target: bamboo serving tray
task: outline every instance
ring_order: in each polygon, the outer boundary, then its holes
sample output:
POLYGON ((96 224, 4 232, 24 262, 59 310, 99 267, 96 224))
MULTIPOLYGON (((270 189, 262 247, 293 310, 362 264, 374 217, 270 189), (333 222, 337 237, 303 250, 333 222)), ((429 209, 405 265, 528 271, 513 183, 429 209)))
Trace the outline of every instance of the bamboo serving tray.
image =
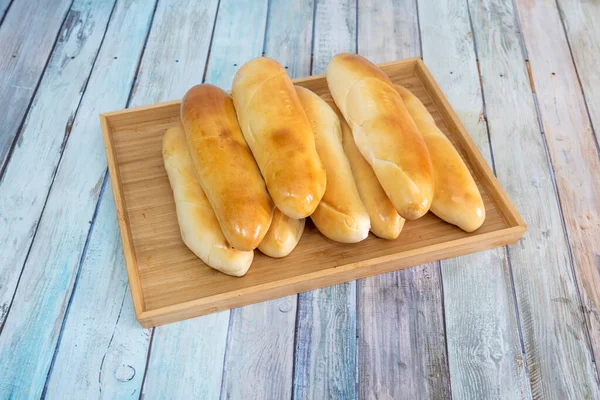
MULTIPOLYGON (((366 240, 357 244, 342 244, 327 240, 308 220, 302 239, 291 255, 282 259, 272 259, 256 251, 254 262, 246 276, 239 278, 227 276, 208 267, 185 246, 180 236, 172 193, 162 159, 162 137, 166 129, 178 123, 180 101, 176 101, 102 114, 100 117, 131 291, 137 319, 146 328, 250 304, 434 261, 513 243, 519 240, 527 228, 421 59, 416 58, 379 65, 393 81, 410 89, 428 108, 440 128, 454 144, 469 167, 479 187, 486 207, 487 217, 482 227, 471 235, 429 214, 415 221, 408 221, 398 239, 391 241, 379 239, 370 234, 366 240)), ((320 95, 329 93, 324 75, 294 80, 295 84, 308 88, 320 95)))

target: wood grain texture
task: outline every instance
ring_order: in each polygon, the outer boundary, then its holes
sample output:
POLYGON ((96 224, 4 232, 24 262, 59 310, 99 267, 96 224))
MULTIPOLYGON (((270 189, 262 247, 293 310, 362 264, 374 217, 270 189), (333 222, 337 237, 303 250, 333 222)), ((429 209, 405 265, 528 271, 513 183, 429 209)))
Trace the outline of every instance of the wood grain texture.
MULTIPOLYGON (((350 282, 298 294, 298 312, 294 385, 294 399, 328 398, 348 399, 356 397, 356 282, 350 282)), ((313 56, 312 72, 307 65, 306 74, 322 74, 330 59, 336 54, 343 51, 356 52, 356 0, 330 1, 316 1, 315 8, 313 56)))
POLYGON ((6 163, 9 152, 37 86, 62 25, 62 35, 68 34, 69 30, 77 25, 80 15, 76 12, 67 14, 72 1, 68 0, 33 0, 31 1, 15 1, 6 15, 0 27, 0 90, 0 98, 4 105, 0 120, 3 132, 0 136, 0 173, 6 163))
MULTIPOLYGON (((445 338, 439 262, 366 279, 358 283, 358 323, 359 327, 358 360, 358 397, 363 398, 393 398, 401 392, 403 396, 417 398, 449 398, 450 383, 445 338), (424 287, 417 288, 412 282, 427 282, 424 287)), ((381 2, 358 2, 358 52, 374 62, 381 62, 417 56, 421 54, 416 1, 410 0, 388 0, 381 2)), ((400 236, 410 233, 403 231, 400 236)))
MULTIPOLYGON (((539 110, 561 205, 583 307, 583 314, 586 320, 594 353, 600 355, 600 156, 572 59, 568 43, 561 25, 559 13, 555 2, 540 0, 525 2, 518 0, 517 4, 524 40, 528 53, 532 77, 537 94, 539 110), (543 29, 541 23, 550 25, 556 29, 543 29)), ((600 48, 600 35, 593 36, 596 23, 590 24, 589 40, 596 39, 596 48, 600 48)), ((581 70, 586 75, 598 75, 596 64, 591 72, 585 65, 581 70)), ((593 101, 594 95, 600 100, 599 88, 594 87, 590 93, 593 101)), ((598 111, 596 103, 592 101, 590 110, 598 111)), ((600 14, 600 4, 596 3, 596 14, 600 14)), ((572 307, 578 307, 578 303, 573 303, 572 307)), ((595 55, 600 61, 600 54, 595 55)))
MULTIPOLYGON (((128 286, 115 210, 114 203, 109 192, 103 195, 96 219, 89 238, 89 244, 82 263, 80 275, 65 323, 62 336, 48 381, 45 394, 47 398, 94 398, 99 396, 106 398, 138 398, 146 364, 148 344, 150 340, 150 330, 140 328, 135 318, 128 286)), ((110 182, 106 189, 110 191, 110 182)))
POLYGON ((85 86, 104 36, 115 0, 93 2, 79 1, 73 4, 69 13, 69 19, 77 18, 62 30, 21 131, 18 143, 0 181, 0 214, 2 218, 2 228, 0 234, 0 280, 0 324, 2 324, 8 311, 27 253, 33 239, 63 149, 68 138, 85 86), (57 103, 57 97, 63 100, 57 103))
POLYGON ((101 49, 80 107, 77 114, 52 187, 11 308, 0 337, 0 397, 20 397, 37 398, 41 394, 55 349, 69 300, 76 280, 82 254, 100 190, 105 177, 106 163, 97 115, 103 110, 125 106, 149 25, 154 5, 153 1, 126 2, 114 12, 104 42, 114 44, 101 49), (118 40, 123 37, 129 37, 128 41, 118 40))
MULTIPOLYGON (((597 142, 600 142, 600 76, 597 72, 597 67, 600 62, 600 26, 598 22, 600 18, 600 3, 592 1, 566 0, 558 0, 557 4, 566 32, 569 45, 577 70, 577 75, 580 81, 584 94, 597 142)), ((568 64, 567 60, 563 61, 568 64)))
POLYGON ((479 59, 490 134, 498 178, 505 187, 531 229, 520 243, 508 248, 512 270, 533 398, 598 398, 594 373, 586 341, 582 315, 580 310, 558 206, 544 144, 537 120, 536 111, 518 34, 515 12, 511 4, 495 0, 469 4, 479 59))
MULTIPOLYGON (((228 335, 228 339, 222 384, 221 399, 282 399, 291 397, 294 342, 297 296, 293 295, 232 310, 228 335)), ((237 2, 232 1, 225 6, 231 9, 219 14, 212 46, 239 40, 239 36, 250 39, 242 52, 223 54, 217 53, 216 62, 211 58, 216 54, 212 52, 206 79, 219 79, 219 85, 223 88, 229 88, 234 74, 243 63, 262 54, 275 59, 282 64, 289 74, 307 75, 310 62, 310 40, 312 33, 312 3, 297 1, 245 2, 243 7, 237 2), (259 12, 263 6, 268 13, 264 19, 258 17, 249 27, 245 27, 243 22, 248 14, 259 12), (215 69, 217 60, 222 63, 217 75, 215 69)))
MULTIPOLYGON (((504 249, 494 249, 441 262, 448 357, 453 396, 459 398, 529 398, 531 394, 519 338, 515 301, 504 249)), ((421 38, 424 60, 490 166, 493 165, 484 114, 482 96, 467 3, 461 0, 442 2, 427 0, 419 0, 421 38)))
POLYGON ((440 306, 442 298, 438 265, 434 264, 426 264, 403 271, 378 276, 359 281, 359 318, 358 397, 364 399, 389 399, 401 397, 422 399, 439 398, 450 398, 450 383, 446 358, 443 314, 431 307, 440 306))

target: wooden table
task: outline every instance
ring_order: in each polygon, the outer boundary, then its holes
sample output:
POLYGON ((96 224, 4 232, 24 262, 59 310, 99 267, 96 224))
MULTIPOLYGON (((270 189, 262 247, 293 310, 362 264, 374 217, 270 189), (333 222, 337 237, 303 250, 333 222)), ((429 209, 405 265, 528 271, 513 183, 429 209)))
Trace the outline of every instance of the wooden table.
POLYGON ((600 2, 586 0, 449 0, 255 0, 0 0, 0 398, 197 398, 268 399, 525 398, 587 399, 600 397, 594 354, 600 357, 600 163, 598 144, 600 125, 600 2), (241 63, 263 54, 281 61, 293 78, 322 72, 332 55, 342 51, 358 52, 377 63, 421 55, 530 227, 524 239, 516 245, 431 264, 152 329, 142 329, 134 318, 98 119, 100 112, 180 98, 189 87, 204 80, 227 88, 241 63))

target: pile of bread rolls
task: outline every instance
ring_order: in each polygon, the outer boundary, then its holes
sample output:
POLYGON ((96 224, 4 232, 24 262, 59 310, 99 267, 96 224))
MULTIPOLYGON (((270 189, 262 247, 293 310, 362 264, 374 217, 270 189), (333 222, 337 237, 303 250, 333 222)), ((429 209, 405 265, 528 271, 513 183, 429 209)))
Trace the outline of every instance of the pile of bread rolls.
POLYGON ((231 96, 220 88, 207 84, 196 85, 187 92, 181 104, 180 126, 166 130, 163 141, 163 159, 174 196, 182 239, 189 249, 210 267, 233 276, 243 276, 251 265, 256 247, 270 257, 284 257, 294 249, 302 236, 306 218, 310 217, 318 230, 330 240, 345 243, 356 243, 365 239, 370 232, 383 239, 394 239, 399 236, 405 221, 419 218, 430 210, 440 218, 469 232, 479 229, 485 218, 485 208, 479 191, 468 169, 453 145, 439 129, 423 104, 407 89, 396 85, 376 66, 361 56, 342 52, 331 60, 325 73, 331 96, 320 97, 306 88, 295 87, 282 66, 270 58, 257 58, 243 65, 234 76, 231 96))

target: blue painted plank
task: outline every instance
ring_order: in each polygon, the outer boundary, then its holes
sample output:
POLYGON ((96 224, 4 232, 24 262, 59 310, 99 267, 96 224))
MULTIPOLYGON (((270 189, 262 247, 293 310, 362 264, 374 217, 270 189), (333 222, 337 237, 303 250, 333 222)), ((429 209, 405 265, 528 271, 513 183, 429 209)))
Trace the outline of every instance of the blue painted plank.
POLYGON ((2 135, 0 135, 0 174, 5 165, 9 152, 26 112, 56 41, 60 30, 64 36, 77 22, 80 16, 72 13, 65 19, 72 0, 41 0, 21 1, 15 0, 5 16, 0 29, 0 94, 0 101, 3 105, 3 111, 0 115, 0 126, 2 126, 2 135))
MULTIPOLYGON (((123 308, 117 318, 110 307, 104 307, 101 299, 113 296, 114 288, 120 288, 126 276, 119 235, 94 235, 95 230, 100 227, 110 227, 111 232, 118 232, 110 186, 106 186, 102 193, 98 213, 89 242, 88 254, 93 248, 97 257, 83 261, 78 287, 75 293, 54 367, 48 386, 59 393, 62 387, 73 387, 74 398, 86 398, 99 389, 109 398, 139 397, 144 379, 144 372, 147 368, 144 388, 145 396, 165 398, 167 394, 176 397, 194 393, 201 398, 210 396, 211 391, 220 389, 222 361, 225 341, 228 318, 217 315, 162 327, 155 330, 150 362, 147 366, 151 330, 141 328, 135 319, 128 288, 124 296, 123 308), (93 292, 78 289, 86 282, 96 282, 95 271, 102 268, 106 260, 115 260, 115 274, 107 274, 93 292), (75 383, 68 378, 77 371, 87 376, 100 376, 102 380, 75 383), (91 352, 80 343, 109 343, 96 352, 91 352), (182 359, 186 359, 195 366, 180 370, 182 359), (82 319, 90 322, 84 327, 80 326, 82 319), (222 346, 216 345, 216 340, 222 340, 222 346), (189 356, 190 350, 199 357, 189 356)), ((158 4, 130 102, 131 105, 141 105, 181 97, 189 87, 201 81, 217 6, 216 0, 208 4, 185 0, 169 0, 158 4), (175 23, 179 29, 172 29, 175 23)))
POLYGON ((4 322, 29 248, 31 244, 65 144, 82 97, 84 88, 101 45, 115 0, 104 0, 95 2, 77 1, 72 5, 68 18, 69 23, 63 29, 20 133, 19 141, 7 166, 0 184, 0 214, 3 218, 0 233, 0 294, 0 325, 4 322))
MULTIPOLYGON (((356 281, 299 294, 295 371, 294 380, 294 398, 302 399, 321 398, 339 398, 343 399, 356 398, 356 281)), ((323 73, 330 59, 337 53, 346 51, 355 52, 357 28, 356 13, 356 0, 326 0, 317 2, 315 12, 313 74, 323 73)))
MULTIPOLYGON (((450 373, 453 396, 461 398, 485 398, 495 396, 502 398, 530 398, 531 394, 520 344, 513 290, 504 249, 500 248, 442 261, 446 330, 450 373), (474 351, 470 349, 491 349, 488 351, 474 351)), ((483 112, 483 101, 467 3, 461 0, 453 0, 442 3, 432 0, 419 0, 421 35, 424 60, 475 142, 489 165, 493 166, 488 134, 483 112)))
POLYGON ((83 260, 80 275, 66 320, 54 363, 48 378, 45 393, 47 398, 89 399, 100 396, 107 398, 138 398, 142 382, 151 330, 142 329, 136 320, 128 284, 113 198, 110 193, 111 187, 108 182, 102 196, 97 216, 89 238, 89 244, 83 260))
POLYGON ((154 1, 130 1, 124 3, 116 10, 108 29, 106 41, 116 45, 101 49, 79 110, 74 120, 71 132, 45 208, 10 311, 0 336, 0 398, 38 398, 43 389, 72 291, 76 280, 85 242, 105 175, 106 162, 98 119, 99 112, 123 107, 126 103, 154 8, 154 1), (125 37, 129 40, 116 40, 125 37))

